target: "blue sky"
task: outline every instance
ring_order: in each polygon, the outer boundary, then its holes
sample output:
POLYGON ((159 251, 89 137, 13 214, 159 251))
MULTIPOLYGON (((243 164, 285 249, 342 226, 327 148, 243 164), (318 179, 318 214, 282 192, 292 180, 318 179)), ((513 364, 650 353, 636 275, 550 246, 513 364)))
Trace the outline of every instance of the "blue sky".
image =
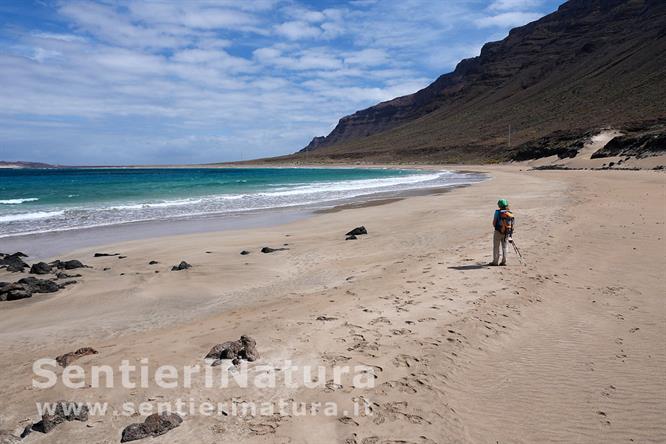
POLYGON ((3 0, 0 9, 0 160, 26 160, 65 164, 118 164, 193 163, 237 160, 290 153, 306 145, 313 136, 328 134, 340 117, 376 103, 416 91, 455 67, 460 59, 477 55, 484 42, 502 39, 510 28, 525 24, 557 9, 560 0, 469 0, 451 1, 393 0, 301 1, 281 0, 153 1, 3 0))

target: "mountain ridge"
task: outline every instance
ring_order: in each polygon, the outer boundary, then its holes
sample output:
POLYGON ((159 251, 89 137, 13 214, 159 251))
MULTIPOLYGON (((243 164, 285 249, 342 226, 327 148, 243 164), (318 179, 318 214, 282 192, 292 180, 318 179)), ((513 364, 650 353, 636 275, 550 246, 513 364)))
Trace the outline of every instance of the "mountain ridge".
POLYGON ((524 144, 558 131, 584 132, 607 126, 619 127, 645 120, 666 119, 666 71, 658 60, 666 51, 666 2, 654 0, 570 0, 559 7, 557 11, 531 23, 511 30, 505 39, 485 44, 477 57, 462 60, 451 73, 444 74, 425 88, 413 94, 393 99, 343 117, 329 135, 317 137, 296 155, 337 161, 367 159, 380 161, 405 160, 450 161, 508 161, 518 145, 525 151, 524 144))

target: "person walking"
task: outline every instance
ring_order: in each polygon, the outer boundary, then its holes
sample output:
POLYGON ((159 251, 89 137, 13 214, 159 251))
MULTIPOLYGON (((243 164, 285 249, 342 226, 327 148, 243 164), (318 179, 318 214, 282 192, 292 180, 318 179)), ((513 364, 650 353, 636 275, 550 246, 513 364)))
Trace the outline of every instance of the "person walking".
POLYGON ((514 217, 509 208, 509 202, 505 199, 500 199, 497 204, 499 208, 494 212, 493 223, 494 230, 493 243, 493 261, 487 264, 491 266, 506 266, 508 243, 513 242, 512 237, 514 225, 514 217), (500 253, 501 255, 501 263, 500 260, 500 253))

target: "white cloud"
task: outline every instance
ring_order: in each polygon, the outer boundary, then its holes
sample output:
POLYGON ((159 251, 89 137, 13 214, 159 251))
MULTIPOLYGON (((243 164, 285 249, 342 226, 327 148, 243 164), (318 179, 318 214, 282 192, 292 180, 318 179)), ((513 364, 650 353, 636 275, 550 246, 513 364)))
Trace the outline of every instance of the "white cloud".
POLYGON ((319 9, 296 0, 206 0, 174 2, 128 0, 122 3, 62 0, 56 4, 56 19, 46 27, 0 29, 0 103, 0 136, 12 155, 49 162, 57 152, 61 163, 130 163, 163 161, 200 162, 233 159, 235 149, 244 148, 247 157, 283 154, 305 145, 312 136, 327 133, 340 117, 379 102, 414 92, 454 66, 460 58, 476 55, 481 43, 507 31, 506 27, 533 19, 537 14, 526 9, 530 0, 499 0, 479 6, 477 1, 439 2, 420 0, 393 0, 350 2, 339 8, 319 9), (60 29, 52 23, 65 23, 60 29))
POLYGON ((309 39, 319 37, 322 33, 322 29, 316 26, 314 26, 304 21, 289 21, 276 26, 275 30, 277 34, 284 36, 291 40, 309 39))
POLYGON ((489 5, 488 9, 492 11, 523 11, 532 10, 539 7, 544 2, 541 0, 495 0, 489 5))
POLYGON ((348 53, 345 57, 345 63, 354 65, 369 66, 375 66, 385 64, 389 59, 388 54, 384 49, 369 48, 358 51, 348 53))
POLYGON ((542 14, 531 12, 506 12, 495 15, 479 18, 475 22, 480 28, 495 27, 514 27, 523 25, 541 18, 542 14))

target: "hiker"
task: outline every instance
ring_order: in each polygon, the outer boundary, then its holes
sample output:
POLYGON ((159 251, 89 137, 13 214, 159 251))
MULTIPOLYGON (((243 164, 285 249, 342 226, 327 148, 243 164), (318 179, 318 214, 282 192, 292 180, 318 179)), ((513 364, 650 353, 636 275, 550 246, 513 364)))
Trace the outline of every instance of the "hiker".
POLYGON ((494 234, 493 241, 493 261, 487 265, 494 266, 506 266, 507 251, 508 243, 513 242, 512 238, 514 223, 514 217, 509 208, 509 202, 505 199, 500 199, 497 204, 499 208, 495 211, 493 219, 494 234), (500 263, 500 245, 501 247, 502 259, 500 263))

